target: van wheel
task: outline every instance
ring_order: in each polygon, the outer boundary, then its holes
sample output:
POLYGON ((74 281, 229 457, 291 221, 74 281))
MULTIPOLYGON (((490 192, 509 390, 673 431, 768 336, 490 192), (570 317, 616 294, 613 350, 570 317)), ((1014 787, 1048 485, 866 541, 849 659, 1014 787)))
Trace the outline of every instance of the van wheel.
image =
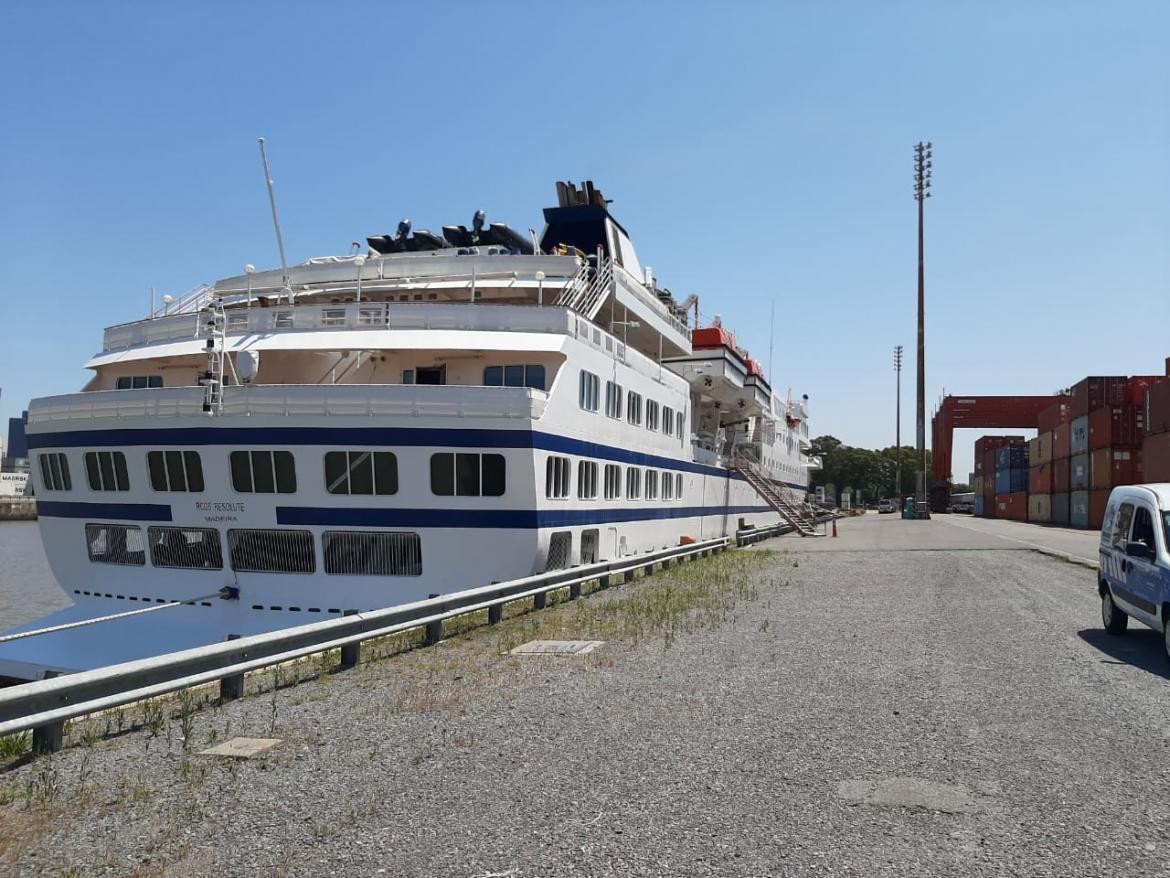
MULTIPOLYGON (((1115 635, 1123 634, 1127 630, 1128 615, 1121 610, 1115 605, 1110 592, 1107 588, 1102 597, 1101 611, 1103 626, 1108 633, 1115 635)), ((1168 657, 1170 657, 1170 628, 1168 628, 1165 639, 1168 657)))

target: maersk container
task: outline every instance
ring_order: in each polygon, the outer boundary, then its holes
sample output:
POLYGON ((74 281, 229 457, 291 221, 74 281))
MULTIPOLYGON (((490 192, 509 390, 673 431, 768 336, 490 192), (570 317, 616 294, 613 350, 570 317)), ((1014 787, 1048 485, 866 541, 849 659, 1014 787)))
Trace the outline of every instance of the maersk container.
POLYGON ((1088 490, 1091 486, 1091 459, 1088 453, 1073 455, 1070 461, 1070 487, 1072 491, 1088 490))
POLYGON ((1070 494, 1066 492, 1062 493, 1055 493, 1051 495, 1051 522, 1055 524, 1068 526, 1070 519, 1070 494))
POLYGON ((1073 420, 1070 425, 1070 457, 1087 452, 1089 449, 1089 437, 1088 416, 1084 415, 1073 420))
POLYGON ((1069 496, 1069 522, 1072 527, 1079 528, 1089 528, 1089 490, 1072 491, 1069 496))
POLYGON ((1051 523, 1051 495, 1046 493, 1044 494, 1028 494, 1028 521, 1039 523, 1051 523))

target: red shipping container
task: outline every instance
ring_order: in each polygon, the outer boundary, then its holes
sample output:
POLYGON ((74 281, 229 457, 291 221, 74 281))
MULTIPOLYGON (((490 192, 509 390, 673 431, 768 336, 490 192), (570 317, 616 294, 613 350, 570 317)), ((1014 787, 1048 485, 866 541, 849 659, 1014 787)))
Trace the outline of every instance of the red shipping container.
POLYGON ((1134 448, 1140 447, 1144 432, 1144 414, 1143 407, 1128 405, 1105 407, 1093 411, 1089 416, 1089 430, 1088 447, 1092 450, 1114 447, 1134 448))
POLYGON ((1037 428, 1040 433, 1053 431, 1059 425, 1068 423, 1071 419, 1070 414, 1071 407, 1069 398, 1065 398, 1043 410, 1037 415, 1037 428))
POLYGON ((1142 481, 1148 483, 1170 482, 1170 432, 1165 432, 1154 435, 1147 436, 1143 442, 1142 459, 1142 481))
POLYGON ((1071 457, 1071 426, 1067 422, 1054 427, 1052 433, 1052 457, 1054 460, 1059 459, 1071 457))
POLYGON ((1129 379, 1129 388, 1126 403, 1131 405, 1144 406, 1147 392, 1152 387, 1167 381, 1167 376, 1134 376, 1129 379))
POLYGON ((1029 494, 1052 494, 1053 475, 1053 468, 1051 462, 1029 468, 1029 494))
POLYGON ((1089 490, 1089 508, 1088 525, 1090 530, 1099 530, 1102 524, 1110 492, 1111 489, 1089 490))
POLYGON ((1026 522, 1028 513, 1028 495, 1025 491, 1007 494, 998 494, 995 498, 996 517, 1026 522))
POLYGON ((1070 417, 1074 419, 1087 415, 1093 410, 1106 406, 1125 404, 1129 388, 1129 379, 1125 376, 1096 376, 1083 379, 1073 386, 1070 417))
POLYGON ((1052 474, 1052 493, 1068 493, 1070 490, 1070 466, 1068 457, 1057 460, 1053 460, 1051 464, 1052 474))
POLYGON ((1145 403, 1145 426, 1148 434, 1154 434, 1170 432, 1170 381, 1163 381, 1150 387, 1147 393, 1145 403))
POLYGON ((1092 451, 1090 457, 1090 484, 1092 489, 1108 489, 1121 485, 1139 484, 1142 480, 1141 449, 1121 448, 1105 448, 1092 451))

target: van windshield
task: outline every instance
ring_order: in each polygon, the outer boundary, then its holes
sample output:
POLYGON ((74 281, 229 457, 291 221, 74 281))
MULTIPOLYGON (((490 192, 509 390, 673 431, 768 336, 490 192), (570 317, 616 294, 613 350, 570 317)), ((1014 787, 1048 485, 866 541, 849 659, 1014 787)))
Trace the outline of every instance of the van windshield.
POLYGON ((1168 547, 1170 547, 1170 511, 1162 511, 1161 513, 1163 525, 1164 544, 1168 547))

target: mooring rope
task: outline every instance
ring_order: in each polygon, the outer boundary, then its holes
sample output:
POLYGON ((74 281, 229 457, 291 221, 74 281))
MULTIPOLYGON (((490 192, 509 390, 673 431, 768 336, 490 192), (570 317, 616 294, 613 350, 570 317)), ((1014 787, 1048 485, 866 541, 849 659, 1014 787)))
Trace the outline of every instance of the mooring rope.
POLYGON ((177 600, 153 606, 54 626, 13 634, 0 636, 0 644, 21 639, 95 624, 108 621, 154 612, 213 598, 233 597, 227 589, 221 589, 209 594, 184 600, 177 600))

